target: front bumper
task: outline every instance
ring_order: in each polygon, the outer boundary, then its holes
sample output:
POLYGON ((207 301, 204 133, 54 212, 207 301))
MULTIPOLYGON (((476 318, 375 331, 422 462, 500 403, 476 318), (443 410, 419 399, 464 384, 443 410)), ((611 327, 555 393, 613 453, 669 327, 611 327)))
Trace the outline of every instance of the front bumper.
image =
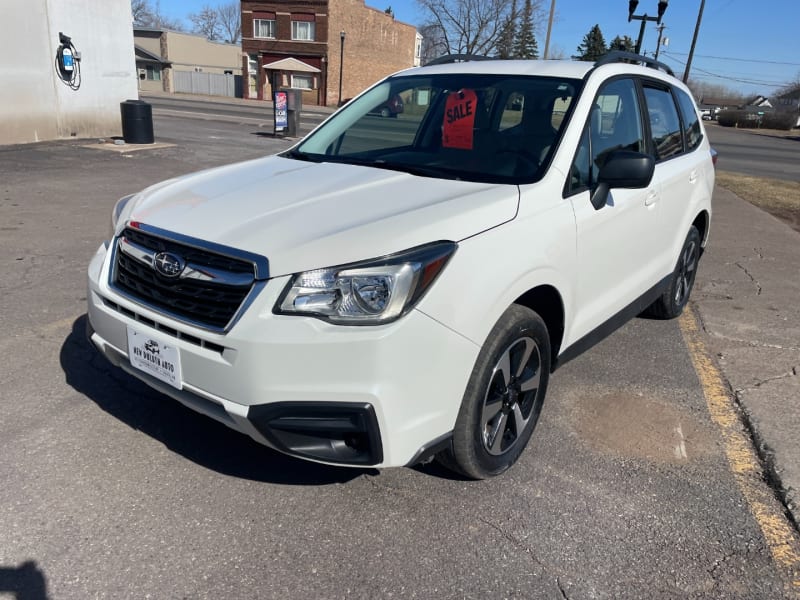
POLYGON ((173 398, 281 452, 324 463, 384 467, 408 465, 434 442, 440 442, 452 430, 466 385, 479 350, 477 345, 415 309, 392 324, 366 327, 338 326, 310 317, 273 315, 272 310, 289 277, 269 279, 232 329, 225 334, 213 333, 189 326, 122 297, 108 286, 108 251, 102 245, 89 265, 88 315, 91 341, 112 363, 173 398), (127 326, 170 341, 179 351, 182 376, 179 390, 133 367, 128 359, 127 326))

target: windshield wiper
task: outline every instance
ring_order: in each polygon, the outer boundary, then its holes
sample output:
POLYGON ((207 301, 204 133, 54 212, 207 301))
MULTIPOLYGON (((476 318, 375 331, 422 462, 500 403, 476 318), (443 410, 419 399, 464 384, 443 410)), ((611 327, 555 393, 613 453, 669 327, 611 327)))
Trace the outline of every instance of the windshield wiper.
POLYGON ((369 159, 354 157, 344 157, 336 161, 361 166, 368 166, 381 169, 403 172, 416 176, 451 179, 460 179, 462 178, 451 169, 422 165, 417 165, 391 162, 384 159, 369 159))
POLYGON ((318 163, 323 162, 323 158, 321 155, 311 154, 294 149, 285 152, 280 155, 282 156, 294 159, 318 163))

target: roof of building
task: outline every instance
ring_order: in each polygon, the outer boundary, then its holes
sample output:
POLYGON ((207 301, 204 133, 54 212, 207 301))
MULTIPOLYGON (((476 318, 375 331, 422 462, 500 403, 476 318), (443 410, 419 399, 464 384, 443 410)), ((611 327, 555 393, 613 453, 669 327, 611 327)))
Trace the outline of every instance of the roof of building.
POLYGON ((315 73, 320 73, 321 70, 306 63, 292 57, 289 57, 264 65, 263 68, 272 70, 289 71, 315 73))
POLYGON ((136 60, 140 62, 161 64, 162 65, 170 65, 171 62, 163 59, 160 55, 153 53, 149 51, 137 44, 134 45, 136 60))

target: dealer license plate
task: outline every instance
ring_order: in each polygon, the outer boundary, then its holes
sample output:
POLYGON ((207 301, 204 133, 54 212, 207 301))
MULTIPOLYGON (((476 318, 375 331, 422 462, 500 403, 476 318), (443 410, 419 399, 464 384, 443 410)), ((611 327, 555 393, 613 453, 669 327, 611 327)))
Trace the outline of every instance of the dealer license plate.
POLYGON ((179 350, 175 345, 151 334, 138 331, 129 325, 127 329, 128 347, 128 354, 132 366, 176 388, 181 390, 181 367, 179 350))

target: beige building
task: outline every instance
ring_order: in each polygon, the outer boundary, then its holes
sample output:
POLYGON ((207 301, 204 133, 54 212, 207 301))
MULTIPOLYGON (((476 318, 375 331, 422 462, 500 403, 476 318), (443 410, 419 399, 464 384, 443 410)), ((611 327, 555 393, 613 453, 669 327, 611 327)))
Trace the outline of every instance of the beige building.
POLYGON ((134 27, 134 40, 138 81, 140 91, 156 91, 198 93, 216 95, 241 96, 242 56, 241 46, 209 41, 202 36, 161 29, 134 27))
POLYGON ((340 100, 353 97, 378 80, 394 72, 414 66, 421 39, 414 26, 396 20, 393 15, 366 5, 364 0, 242 0, 242 48, 246 83, 244 91, 246 98, 270 99, 275 88, 285 87, 303 90, 303 103, 336 106, 340 100))

